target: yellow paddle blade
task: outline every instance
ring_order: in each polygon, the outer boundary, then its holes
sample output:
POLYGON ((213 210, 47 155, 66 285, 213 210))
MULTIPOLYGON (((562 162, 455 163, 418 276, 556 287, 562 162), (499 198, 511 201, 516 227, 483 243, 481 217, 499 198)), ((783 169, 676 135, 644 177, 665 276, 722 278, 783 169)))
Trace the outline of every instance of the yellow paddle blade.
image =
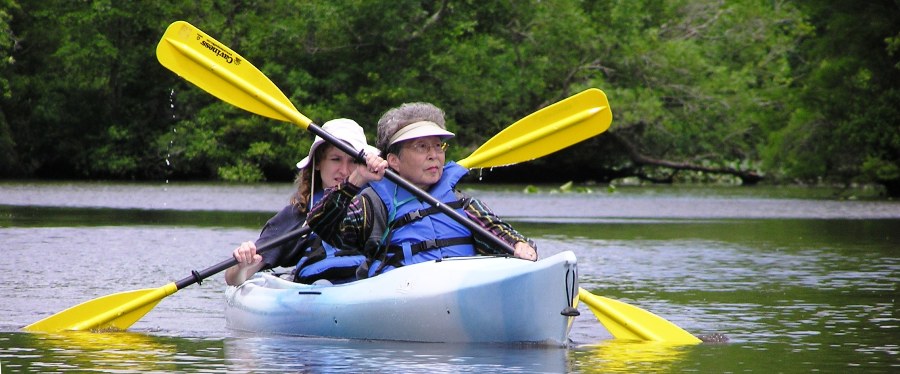
POLYGON ((612 115, 606 95, 599 89, 591 88, 540 110, 514 123, 493 137, 480 147, 471 155, 458 163, 467 168, 485 168, 509 165, 532 160, 552 153, 597 135, 607 130, 612 120, 612 115))
POLYGON ((84 302, 24 327, 24 331, 41 332, 50 332, 96 330, 125 330, 146 314, 165 297, 176 292, 178 288, 174 282, 161 287, 153 289, 143 289, 112 294, 84 302))
POLYGON ((300 113, 285 95, 273 82, 246 59, 192 25, 183 21, 176 21, 168 27, 157 47, 157 56, 161 64, 195 85, 224 101, 245 110, 281 121, 292 122, 306 128, 312 121, 300 113))
POLYGON ((578 298, 588 306, 599 320, 616 339, 621 339, 663 342, 677 344, 694 344, 701 343, 701 340, 669 321, 650 312, 629 304, 593 294, 580 287, 578 298))

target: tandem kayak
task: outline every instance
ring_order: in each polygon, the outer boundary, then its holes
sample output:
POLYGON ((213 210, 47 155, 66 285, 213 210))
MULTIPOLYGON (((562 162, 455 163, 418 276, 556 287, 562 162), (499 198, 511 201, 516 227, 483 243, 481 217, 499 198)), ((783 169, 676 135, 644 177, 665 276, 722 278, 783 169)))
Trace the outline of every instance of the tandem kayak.
POLYGON ((561 346, 568 345, 568 335, 573 316, 570 312, 578 291, 575 254, 567 251, 535 262, 515 258, 482 256, 450 258, 405 266, 371 278, 338 285, 308 285, 291 282, 266 273, 258 273, 239 286, 230 286, 226 291, 227 305, 225 310, 226 324, 229 329, 261 333, 356 339, 459 343, 532 343, 561 346))

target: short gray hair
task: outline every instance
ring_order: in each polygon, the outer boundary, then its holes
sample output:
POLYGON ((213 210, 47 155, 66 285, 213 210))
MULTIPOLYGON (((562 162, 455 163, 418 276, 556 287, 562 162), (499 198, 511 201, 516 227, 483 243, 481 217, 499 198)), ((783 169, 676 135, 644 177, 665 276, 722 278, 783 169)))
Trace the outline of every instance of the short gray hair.
POLYGON ((391 137, 399 130, 411 124, 422 121, 429 121, 434 123, 443 129, 446 129, 444 111, 431 103, 421 102, 414 102, 412 103, 405 103, 397 107, 391 109, 384 113, 378 122, 376 146, 382 151, 382 155, 386 155, 391 137))

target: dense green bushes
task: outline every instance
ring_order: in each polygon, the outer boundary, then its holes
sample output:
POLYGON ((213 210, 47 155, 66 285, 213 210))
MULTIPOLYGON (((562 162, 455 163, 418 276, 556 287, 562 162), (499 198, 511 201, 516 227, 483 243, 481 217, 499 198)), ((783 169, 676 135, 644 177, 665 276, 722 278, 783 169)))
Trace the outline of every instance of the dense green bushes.
POLYGON ((900 128, 897 104, 900 100, 900 11, 895 1, 736 1, 656 0, 600 1, 412 1, 408 0, 278 1, 64 1, 0 0, 0 177, 139 179, 291 180, 294 163, 303 156, 312 138, 298 128, 241 112, 184 82, 156 62, 155 47, 167 25, 176 20, 189 21, 245 56, 276 83, 305 115, 320 123, 337 116, 357 119, 374 139, 374 124, 383 111, 406 101, 431 101, 445 109, 458 138, 451 157, 461 158, 502 128, 546 105, 588 87, 602 88, 609 96, 615 118, 610 132, 571 151, 527 165, 559 179, 606 181, 633 176, 659 181, 680 181, 683 169, 702 174, 730 171, 746 183, 761 174, 770 181, 838 182, 876 182, 897 188, 900 176, 900 128))

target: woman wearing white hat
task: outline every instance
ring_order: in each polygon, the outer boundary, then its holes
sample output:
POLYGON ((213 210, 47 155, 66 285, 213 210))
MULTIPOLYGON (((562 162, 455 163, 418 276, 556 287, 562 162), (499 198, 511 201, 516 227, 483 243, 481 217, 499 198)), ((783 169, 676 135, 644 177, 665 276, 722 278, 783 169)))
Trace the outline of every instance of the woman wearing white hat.
MULTIPOLYGON (((244 242, 232 252, 238 264, 226 270, 225 278, 228 285, 239 285, 256 272, 278 266, 296 266, 294 280, 309 284, 322 278, 337 283, 355 279, 355 268, 365 260, 357 251, 341 251, 324 243, 314 235, 298 238, 261 254, 256 253, 256 246, 305 224, 308 211, 322 196, 325 189, 332 188, 345 181, 356 169, 354 157, 327 143, 317 135, 306 157, 296 164, 299 170, 295 183, 296 189, 290 199, 290 204, 267 222, 257 240, 244 242)), ((377 155, 379 150, 368 145, 362 128, 353 120, 342 118, 326 122, 321 128, 368 155, 377 155)))
POLYGON ((356 277, 373 276, 401 266, 448 257, 467 256, 478 254, 505 254, 504 250, 477 239, 467 227, 417 198, 411 193, 390 180, 383 179, 386 168, 390 168, 403 178, 513 246, 517 257, 536 261, 537 254, 533 243, 498 217, 483 202, 455 190, 456 185, 469 171, 454 162, 445 162, 446 139, 453 137, 453 133, 446 130, 444 111, 430 103, 406 103, 385 113, 378 122, 378 147, 385 153, 385 160, 376 155, 367 156, 367 165, 360 165, 347 181, 341 183, 321 200, 310 212, 308 224, 324 240, 348 250, 355 250, 366 254, 368 269, 361 267, 356 277))

